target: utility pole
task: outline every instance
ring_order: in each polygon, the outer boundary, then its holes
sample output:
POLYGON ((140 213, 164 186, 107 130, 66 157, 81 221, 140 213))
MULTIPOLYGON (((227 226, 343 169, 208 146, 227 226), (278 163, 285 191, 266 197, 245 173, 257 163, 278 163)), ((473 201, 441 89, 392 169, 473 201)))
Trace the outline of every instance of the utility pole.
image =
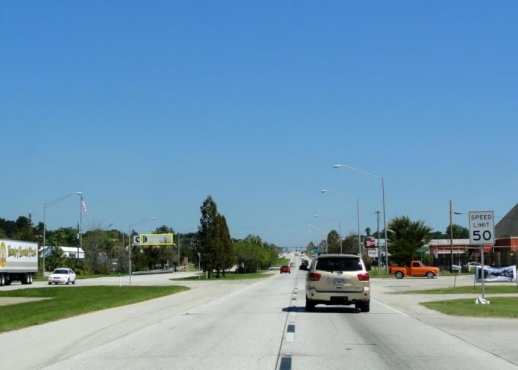
POLYGON ((452 202, 450 199, 450 258, 451 256, 450 272, 453 272, 453 264, 454 260, 453 253, 453 237, 452 218, 453 213, 452 208, 452 202))
POLYGON ((378 273, 380 276, 381 270, 381 247, 379 243, 380 240, 379 237, 380 230, 379 232, 380 216, 380 212, 378 211, 376 211, 377 217, 377 239, 378 257, 378 273))
POLYGON ((181 233, 178 233, 178 270, 179 270, 181 263, 181 256, 180 252, 181 244, 181 233))

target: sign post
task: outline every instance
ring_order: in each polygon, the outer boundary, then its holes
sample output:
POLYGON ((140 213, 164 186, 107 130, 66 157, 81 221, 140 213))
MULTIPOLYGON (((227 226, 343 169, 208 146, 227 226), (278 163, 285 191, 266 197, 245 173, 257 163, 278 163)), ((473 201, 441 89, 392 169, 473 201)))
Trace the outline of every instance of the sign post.
POLYGON ((477 300, 477 303, 485 304, 489 304, 489 302, 485 300, 485 286, 484 282, 485 278, 484 259, 484 245, 494 245, 495 238, 494 237, 494 215, 493 211, 473 211, 469 213, 469 235, 470 245, 480 245, 481 251, 481 264, 480 268, 482 289, 482 298, 477 300))

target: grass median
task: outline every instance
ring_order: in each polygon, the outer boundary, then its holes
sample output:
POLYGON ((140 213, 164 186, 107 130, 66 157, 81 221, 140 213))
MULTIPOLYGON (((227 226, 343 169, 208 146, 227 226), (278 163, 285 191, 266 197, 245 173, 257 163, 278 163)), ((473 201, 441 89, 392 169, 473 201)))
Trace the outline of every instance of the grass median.
MULTIPOLYGON (((518 319, 518 297, 485 297, 491 304, 475 304, 476 297, 481 296, 481 285, 474 286, 464 286, 425 290, 421 290, 409 292, 409 294, 446 294, 450 295, 465 294, 473 294, 473 298, 467 298, 437 301, 427 302, 421 302, 420 304, 426 307, 448 315, 459 316, 483 318, 507 318, 518 319)), ((514 285, 486 285, 484 290, 486 294, 518 294, 518 287, 514 285)))
POLYGON ((232 280, 237 280, 258 279, 267 278, 279 273, 277 270, 276 272, 270 271, 262 271, 254 273, 226 273, 224 277, 222 273, 220 273, 219 278, 217 278, 215 272, 210 279, 207 279, 205 274, 200 274, 196 276, 192 276, 175 279, 170 280, 177 281, 209 281, 232 280))
POLYGON ((150 287, 128 286, 124 287, 112 286, 102 286, 80 287, 72 287, 34 288, 0 292, 0 297, 17 297, 40 298, 40 300, 10 305, 0 306, 0 333, 46 323, 91 312, 132 304, 181 292, 190 289, 182 286, 162 286, 150 287))

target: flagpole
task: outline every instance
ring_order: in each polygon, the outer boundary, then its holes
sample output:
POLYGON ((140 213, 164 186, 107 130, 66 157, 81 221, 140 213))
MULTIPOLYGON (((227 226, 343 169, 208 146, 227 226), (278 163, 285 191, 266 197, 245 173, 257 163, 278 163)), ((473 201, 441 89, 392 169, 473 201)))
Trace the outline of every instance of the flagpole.
MULTIPOLYGON (((86 216, 87 214, 87 210, 82 193, 80 195, 80 213, 79 232, 79 248, 77 258, 77 260, 79 260, 81 251, 82 251, 82 217, 83 211, 86 216)), ((83 259, 85 258, 84 251, 83 252, 83 259)))
POLYGON ((82 221, 83 203, 83 196, 81 193, 80 200, 80 210, 79 208, 80 216, 79 237, 79 249, 77 255, 77 263, 79 263, 79 259, 80 253, 82 249, 82 221))

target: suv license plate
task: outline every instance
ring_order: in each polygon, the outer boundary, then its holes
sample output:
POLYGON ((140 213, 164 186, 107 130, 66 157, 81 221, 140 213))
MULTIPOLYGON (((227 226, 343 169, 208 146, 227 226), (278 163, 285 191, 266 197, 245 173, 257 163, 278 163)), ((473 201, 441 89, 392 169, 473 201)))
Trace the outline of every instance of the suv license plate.
POLYGON ((342 286, 344 283, 343 279, 334 279, 333 282, 334 285, 337 286, 342 286))
POLYGON ((347 304, 348 302, 348 297, 332 297, 334 296, 330 297, 330 302, 334 304, 347 304))

